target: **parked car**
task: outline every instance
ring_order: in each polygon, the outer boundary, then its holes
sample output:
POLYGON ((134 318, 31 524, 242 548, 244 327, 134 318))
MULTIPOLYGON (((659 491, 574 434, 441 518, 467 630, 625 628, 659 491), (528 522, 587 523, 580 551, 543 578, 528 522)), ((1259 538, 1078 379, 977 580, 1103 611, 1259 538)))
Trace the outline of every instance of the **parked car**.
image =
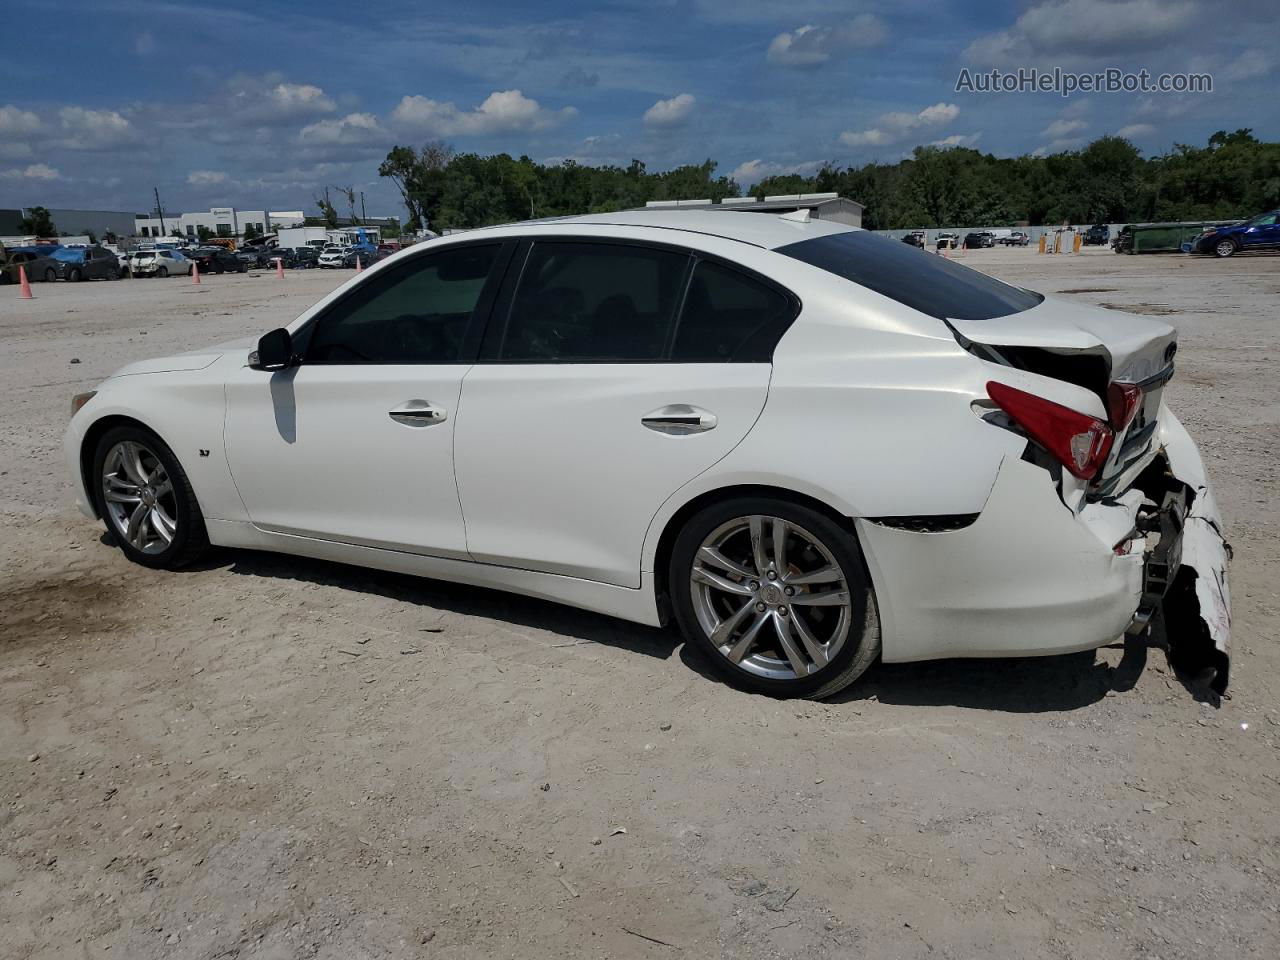
MULTIPOLYGON (((341 268, 346 266, 347 251, 340 248, 336 250, 327 250, 321 253, 318 258, 317 265, 322 268, 333 269, 341 268)), ((351 265, 354 266, 354 259, 351 265)))
POLYGON ((1006 236, 1000 237, 998 241, 1000 244, 1008 246, 1027 246, 1030 242, 1030 238, 1028 234, 1022 231, 1014 231, 1006 236))
POLYGON ((924 231, 913 231, 902 237, 902 242, 922 249, 925 245, 926 235, 924 231))
POLYGON ((964 239, 964 246, 969 249, 994 247, 995 243, 995 237, 991 233, 983 231, 975 231, 967 234, 964 239))
POLYGON ((254 246, 252 247, 243 247, 235 253, 236 258, 243 262, 249 268, 261 268, 275 265, 272 259, 275 251, 265 247, 254 246))
POLYGON ((123 274, 116 255, 97 244, 84 247, 59 247, 51 255, 58 278, 73 282, 92 279, 118 280, 123 274))
POLYGON ((950 249, 956 249, 959 245, 959 237, 956 233, 942 232, 938 234, 935 242, 937 250, 950 249))
POLYGON ((1047 297, 841 223, 788 221, 756 214, 644 210, 493 227, 428 241, 384 261, 281 328, 249 341, 134 364, 74 400, 64 447, 78 502, 132 562, 166 570, 193 563, 212 545, 277 551, 521 592, 656 626, 672 617, 712 670, 736 686, 775 696, 824 697, 847 685, 873 663, 962 656, 1024 656, 1084 651, 1142 631, 1168 595, 1167 638, 1176 669, 1222 692, 1229 676, 1226 550, 1206 473, 1194 443, 1164 401, 1178 334, 1160 320, 1047 297))
POLYGON ((29 281, 54 281, 58 274, 56 261, 51 256, 56 247, 49 246, 42 249, 33 247, 15 248, 9 251, 9 259, 14 276, 17 277, 17 265, 22 266, 29 281))
POLYGON ((1110 244, 1111 240, 1109 227, 1105 224, 1095 224, 1086 231, 1083 237, 1082 244, 1086 246, 1095 245, 1105 246, 1110 244))
POLYGON ((275 255, 282 257, 285 268, 313 268, 317 266, 319 254, 314 248, 305 246, 296 248, 278 248, 274 251, 275 255))
POLYGON ((188 251, 187 256, 195 262, 202 274, 233 272, 246 273, 248 268, 234 253, 222 246, 204 246, 188 251))
POLYGON ((190 275, 193 271, 193 261, 176 250, 158 249, 149 251, 137 251, 130 257, 129 270, 133 277, 167 277, 171 275, 190 275))
POLYGON ((1236 225, 1210 228, 1195 238, 1191 245, 1195 252, 1214 255, 1221 258, 1231 256, 1242 250, 1280 249, 1280 210, 1273 210, 1236 225))

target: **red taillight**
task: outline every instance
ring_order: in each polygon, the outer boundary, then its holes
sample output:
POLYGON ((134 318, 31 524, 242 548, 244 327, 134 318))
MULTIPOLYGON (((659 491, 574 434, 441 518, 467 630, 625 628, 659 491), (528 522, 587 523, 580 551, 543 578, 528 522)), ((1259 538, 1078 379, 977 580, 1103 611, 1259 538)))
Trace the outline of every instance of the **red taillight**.
POLYGON ((1108 412, 1113 429, 1118 432, 1124 430, 1135 416, 1143 401, 1143 393, 1141 387, 1133 384, 1114 382, 1108 387, 1108 412))
POLYGON ((1091 480, 1106 462, 1115 434, 1103 421, 1037 396, 992 380, 987 385, 987 391, 992 400, 1077 478, 1091 480))

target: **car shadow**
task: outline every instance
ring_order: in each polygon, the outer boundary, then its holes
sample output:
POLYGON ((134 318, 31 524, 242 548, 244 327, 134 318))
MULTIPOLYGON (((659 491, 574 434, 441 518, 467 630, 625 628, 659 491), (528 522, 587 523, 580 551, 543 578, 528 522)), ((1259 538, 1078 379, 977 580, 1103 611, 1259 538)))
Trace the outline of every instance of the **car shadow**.
POLYGON ((238 549, 231 555, 219 550, 206 562, 184 567, 182 573, 224 569, 239 575, 326 585, 435 610, 498 620, 518 627, 549 631, 571 639, 604 644, 659 659, 669 659, 683 641, 675 630, 653 628, 547 601, 498 590, 289 555, 238 549))

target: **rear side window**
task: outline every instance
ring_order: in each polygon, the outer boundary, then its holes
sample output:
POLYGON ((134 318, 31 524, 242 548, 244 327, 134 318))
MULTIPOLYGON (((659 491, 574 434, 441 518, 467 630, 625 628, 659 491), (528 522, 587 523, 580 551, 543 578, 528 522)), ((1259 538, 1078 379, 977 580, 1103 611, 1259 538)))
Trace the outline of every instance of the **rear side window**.
POLYGON ((563 242, 537 242, 528 255, 512 304, 498 359, 529 362, 644 362, 663 358, 684 287, 689 256, 669 250, 622 244, 563 242))
POLYGON ((336 364, 451 364, 459 361, 463 339, 501 247, 495 244, 454 248, 413 258, 389 270, 383 270, 334 305, 311 327, 304 355, 307 363, 336 364))
POLYGON ((684 303, 671 354, 672 361, 697 362, 766 362, 771 359, 772 350, 797 313, 795 301, 780 290, 713 261, 700 260, 695 267, 684 303))
POLYGON ((1041 295, 1005 284, 978 271, 962 266, 947 258, 864 231, 850 231, 778 247, 776 251, 844 278, 921 312, 940 319, 983 320, 1015 314, 1030 309, 1043 301, 1041 295))

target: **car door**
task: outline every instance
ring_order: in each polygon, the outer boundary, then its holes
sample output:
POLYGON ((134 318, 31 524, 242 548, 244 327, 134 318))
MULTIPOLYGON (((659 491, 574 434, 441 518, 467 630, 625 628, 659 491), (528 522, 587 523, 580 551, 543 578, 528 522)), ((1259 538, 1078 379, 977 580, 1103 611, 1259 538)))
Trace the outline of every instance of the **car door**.
POLYGON ((620 241, 556 238, 523 243, 508 273, 510 280, 486 332, 481 358, 464 379, 455 442, 456 470, 471 556, 479 561, 567 575, 629 587, 640 586, 642 545, 648 526, 665 499, 722 458, 750 431, 768 395, 771 349, 799 310, 794 296, 763 279, 681 249, 620 241))
POLYGON ((1242 246, 1256 248, 1280 245, 1280 226, 1277 222, 1280 218, 1276 213, 1270 213, 1252 219, 1241 235, 1242 246))
POLYGON ((460 385, 477 346, 476 323, 486 314, 497 282, 502 243, 457 245, 425 251, 371 274, 294 334, 298 364, 270 373, 245 367, 231 374, 227 384, 226 443, 231 472, 252 523, 267 531, 446 557, 466 557, 465 537, 453 470, 453 444, 460 385))

